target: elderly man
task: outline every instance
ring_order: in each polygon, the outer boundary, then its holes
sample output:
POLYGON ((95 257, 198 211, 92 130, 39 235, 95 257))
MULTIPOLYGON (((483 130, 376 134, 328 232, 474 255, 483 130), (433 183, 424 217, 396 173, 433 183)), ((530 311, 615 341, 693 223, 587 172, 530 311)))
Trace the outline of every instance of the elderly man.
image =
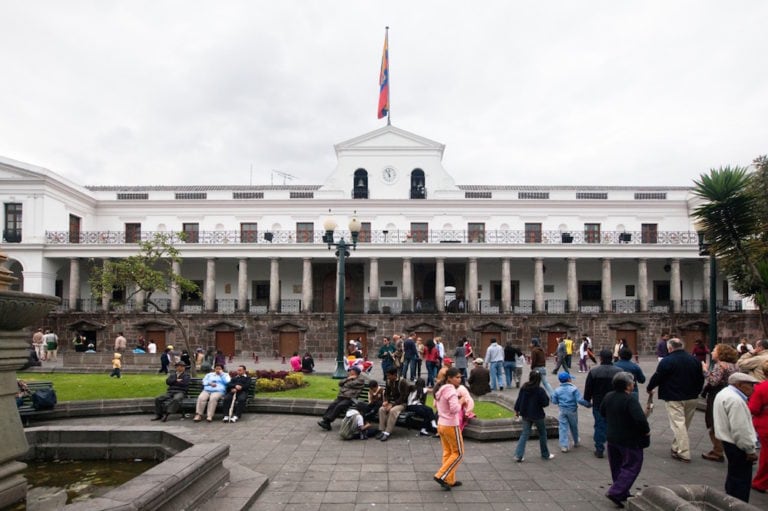
POLYGON ((490 392, 491 391, 490 384, 490 374, 487 368, 483 367, 484 360, 478 357, 478 358, 474 360, 474 367, 471 371, 467 381, 471 394, 475 396, 481 396, 490 392))
POLYGON ((166 379, 167 390, 166 393, 155 398, 155 416, 152 420, 158 420, 167 421, 168 417, 171 413, 176 413, 181 409, 182 400, 186 397, 190 379, 190 375, 186 370, 186 365, 182 362, 177 362, 175 366, 175 372, 169 375, 166 379))
POLYGON ((331 423, 341 414, 346 412, 359 396, 366 384, 362 378, 359 378, 361 371, 358 366, 350 366, 347 372, 348 376, 343 380, 338 381, 339 391, 335 400, 327 408, 322 418, 317 424, 325 430, 331 431, 331 423))
POLYGON ((753 392, 757 380, 753 377, 744 373, 734 373, 728 379, 728 386, 718 393, 714 400, 713 413, 715 436, 722 441, 728 462, 725 490, 727 494, 747 502, 749 501, 752 476, 752 465, 758 458, 756 452, 756 434, 753 426, 751 414, 747 404, 748 398, 753 392))
POLYGON ((768 377, 764 372, 762 368, 764 362, 768 360, 768 340, 764 340, 757 341, 754 349, 751 353, 747 353, 741 356, 737 362, 737 366, 740 371, 751 375, 759 381, 765 381, 768 377))
POLYGON ((694 416, 698 402, 698 396, 703 386, 704 380, 701 364, 691 355, 684 350, 684 346, 681 340, 677 338, 671 338, 667 343, 669 354, 659 362, 656 371, 650 380, 647 389, 648 395, 653 395, 654 390, 659 386, 659 398, 665 401, 670 425, 674 436, 671 448, 671 457, 685 463, 690 463, 691 459, 688 431, 694 416))

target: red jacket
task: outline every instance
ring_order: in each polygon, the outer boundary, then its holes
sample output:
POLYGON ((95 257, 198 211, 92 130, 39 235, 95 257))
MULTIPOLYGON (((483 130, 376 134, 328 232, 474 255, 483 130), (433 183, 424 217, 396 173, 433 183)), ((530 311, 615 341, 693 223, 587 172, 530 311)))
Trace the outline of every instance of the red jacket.
MULTIPOLYGON (((764 438, 768 437, 768 379, 756 385, 753 394, 749 397, 748 406, 753 417, 753 424, 758 436, 764 438)), ((768 448, 766 445, 762 448, 768 448)))

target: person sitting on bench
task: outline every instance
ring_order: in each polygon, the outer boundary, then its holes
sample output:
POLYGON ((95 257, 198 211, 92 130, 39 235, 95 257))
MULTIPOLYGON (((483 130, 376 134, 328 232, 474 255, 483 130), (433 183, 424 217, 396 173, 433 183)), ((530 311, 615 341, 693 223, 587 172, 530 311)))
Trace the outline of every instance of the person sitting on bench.
POLYGON ((190 380, 190 376, 183 362, 177 362, 175 366, 175 372, 169 375, 166 380, 168 388, 165 394, 155 398, 155 412, 156 416, 151 420, 161 420, 165 422, 170 414, 179 412, 183 400, 186 396, 190 380))
POLYGON ((223 402, 224 411, 225 415, 223 419, 224 422, 236 423, 243 414, 247 403, 248 395, 252 381, 247 372, 246 366, 240 364, 237 368, 237 374, 233 377, 227 385, 227 392, 223 402))

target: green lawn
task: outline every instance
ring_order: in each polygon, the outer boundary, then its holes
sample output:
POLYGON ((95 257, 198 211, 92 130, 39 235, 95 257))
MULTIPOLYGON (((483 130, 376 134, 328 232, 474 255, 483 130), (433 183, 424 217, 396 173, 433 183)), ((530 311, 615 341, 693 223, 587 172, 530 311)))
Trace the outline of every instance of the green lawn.
MULTIPOLYGON (((154 397, 165 392, 165 375, 155 374, 123 374, 121 379, 109 378, 107 373, 98 374, 44 373, 19 372, 17 376, 27 381, 52 381, 59 401, 87 400, 154 397)), ((304 377, 308 385, 304 387, 275 393, 259 393, 260 397, 281 398, 299 398, 333 400, 338 392, 338 381, 328 376, 309 375, 304 377)), ((475 412, 480 419, 512 418, 514 414, 505 408, 491 403, 475 401, 475 412)), ((427 404, 432 407, 432 397, 428 396, 427 404)))

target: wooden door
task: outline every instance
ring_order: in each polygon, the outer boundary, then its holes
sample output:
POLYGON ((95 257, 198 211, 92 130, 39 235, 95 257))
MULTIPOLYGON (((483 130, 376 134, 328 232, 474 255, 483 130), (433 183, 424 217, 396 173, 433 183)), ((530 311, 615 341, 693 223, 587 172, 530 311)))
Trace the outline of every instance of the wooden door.
POLYGON ((558 343, 558 339, 565 336, 567 332, 559 331, 551 331, 547 332, 547 336, 546 355, 549 356, 555 354, 558 343))
POLYGON ((235 356, 235 332, 220 331, 222 332, 215 332, 215 340, 216 350, 220 350, 225 356, 230 357, 235 356))
POLYGON ((634 355, 638 353, 637 346, 637 330, 616 330, 616 343, 619 339, 623 338, 627 341, 627 345, 634 355))
POLYGON ((679 336, 680 340, 684 343, 684 349, 689 353, 691 352, 695 344, 695 340, 702 339, 705 345, 708 346, 708 337, 707 332, 702 331, 698 330, 683 330, 679 336))
POLYGON ((279 341, 278 352, 279 356, 283 356, 288 357, 292 356, 294 352, 299 352, 299 332, 279 332, 279 341))
POLYGON ((491 339, 495 338, 500 345, 502 344, 501 339, 501 332, 481 332, 479 351, 475 351, 476 355, 484 358, 486 353, 487 349, 491 343, 491 339))
POLYGON ((347 332, 346 336, 348 340, 360 340, 362 346, 361 350, 365 359, 368 359, 367 332, 347 332))
POLYGON ((157 346, 157 353, 162 353, 166 346, 166 330, 147 330, 145 334, 145 338, 148 344, 150 340, 154 340, 157 346))

